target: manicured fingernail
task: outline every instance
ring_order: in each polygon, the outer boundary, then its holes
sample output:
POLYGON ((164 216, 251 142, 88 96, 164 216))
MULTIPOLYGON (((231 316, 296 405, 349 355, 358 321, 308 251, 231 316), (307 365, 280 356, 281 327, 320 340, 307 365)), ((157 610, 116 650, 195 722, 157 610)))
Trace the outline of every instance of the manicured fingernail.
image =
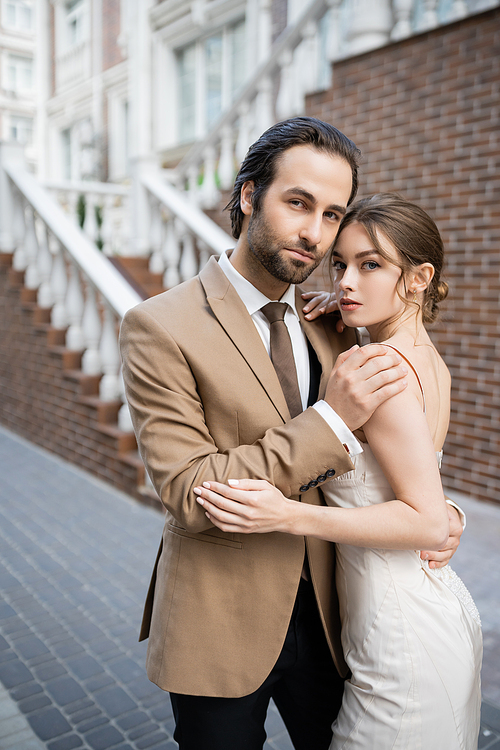
POLYGON ((308 320, 312 317, 311 316, 310 314, 306 314, 304 317, 308 320))
POLYGON ((208 519, 210 519, 210 516, 208 512, 205 513, 205 514, 208 519))
POLYGON ((408 373, 408 371, 407 367, 403 366, 402 365, 402 370, 404 373, 408 373))
POLYGON ((228 479, 228 484, 231 486, 235 486, 239 484, 239 480, 228 479))
POLYGON ((210 483, 206 482, 203 482, 203 487, 204 487, 208 489, 210 489, 210 483))
POLYGON ((201 505, 203 506, 204 505, 204 501, 201 497, 197 497, 199 498, 196 498, 197 502, 201 505))
POLYGON ((200 495, 202 491, 200 487, 195 487, 193 491, 194 491, 195 494, 200 495))
POLYGON ((308 312, 310 311, 310 307, 309 306, 305 306, 303 309, 304 313, 308 312))
POLYGON ((424 553, 422 556, 422 559, 427 560, 428 558, 428 554, 424 553))

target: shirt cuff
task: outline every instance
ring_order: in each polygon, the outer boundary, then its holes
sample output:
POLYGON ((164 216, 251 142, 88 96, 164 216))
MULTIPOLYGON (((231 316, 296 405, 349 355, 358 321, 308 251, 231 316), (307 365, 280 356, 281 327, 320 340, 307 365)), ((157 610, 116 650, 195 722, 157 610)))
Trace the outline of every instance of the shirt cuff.
POLYGON ((466 516, 464 512, 456 503, 451 500, 446 498, 446 503, 455 508, 459 514, 463 529, 467 528, 466 527, 466 516))
POLYGON ((313 407, 327 423, 340 441, 350 456, 358 455, 364 451, 361 444, 352 433, 344 422, 326 401, 322 400, 315 403, 313 407))

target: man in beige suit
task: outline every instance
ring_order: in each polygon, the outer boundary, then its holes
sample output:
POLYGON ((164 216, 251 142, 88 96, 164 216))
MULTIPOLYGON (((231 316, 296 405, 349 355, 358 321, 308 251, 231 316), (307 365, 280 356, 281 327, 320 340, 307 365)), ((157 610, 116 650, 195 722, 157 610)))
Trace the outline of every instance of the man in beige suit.
MULTIPOLYGON (((333 587, 334 549, 329 543, 282 534, 235 535, 221 532, 208 521, 192 489, 204 481, 247 477, 267 479, 289 497, 321 505, 320 484, 353 468, 348 453, 361 450, 351 431, 362 425, 381 402, 405 387, 405 369, 396 353, 379 346, 353 350, 335 363, 337 356, 355 343, 352 334, 339 334, 326 316, 308 323, 304 316, 299 290, 293 285, 305 280, 330 248, 345 210, 357 191, 357 148, 332 126, 310 118, 295 118, 271 127, 250 149, 237 178, 230 206, 236 248, 217 262, 213 257, 199 276, 134 308, 124 319, 121 336, 125 384, 140 450, 152 481, 168 513, 145 609, 141 638, 149 637, 147 668, 150 679, 171 694, 176 722, 175 738, 182 750, 258 750, 265 742, 264 721, 271 696, 276 701, 297 750, 327 750, 331 736, 330 726, 339 708, 346 669, 340 647, 337 603, 333 587), (303 412, 292 418, 269 353, 270 325, 261 309, 272 299, 288 303, 284 320, 291 339, 303 412)), ((452 555, 450 550, 435 557, 441 561, 452 555)))

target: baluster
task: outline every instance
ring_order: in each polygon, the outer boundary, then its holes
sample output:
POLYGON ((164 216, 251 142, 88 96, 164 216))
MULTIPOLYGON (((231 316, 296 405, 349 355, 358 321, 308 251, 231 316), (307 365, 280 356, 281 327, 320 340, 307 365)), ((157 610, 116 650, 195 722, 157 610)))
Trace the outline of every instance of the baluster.
POLYGON ((24 199, 19 191, 13 189, 14 199, 14 213, 13 228, 15 247, 13 258, 13 270, 22 272, 26 269, 28 262, 25 246, 27 230, 27 223, 24 199))
POLYGON ((124 432, 134 432, 133 424, 127 400, 125 394, 125 387, 121 369, 120 368, 119 379, 119 398, 123 403, 119 410, 117 421, 119 429, 124 432))
POLYGON ((36 290, 40 282, 38 270, 38 253, 39 249, 38 240, 36 235, 34 210, 29 205, 27 213, 27 225, 24 245, 25 249, 27 262, 24 284, 27 289, 36 290))
POLYGON ((48 230, 45 224, 42 225, 40 234, 38 260, 38 271, 40 282, 37 298, 37 303, 40 308, 48 309, 52 307, 54 300, 50 283, 52 267, 52 255, 50 249, 50 238, 48 230))
MULTIPOLYGON (((305 26, 303 33, 303 46, 302 53, 304 64, 300 72, 302 81, 301 80, 303 94, 309 93, 317 89, 318 75, 318 31, 316 22, 310 20, 305 26)), ((303 102, 301 109, 303 111, 303 102)))
POLYGON ((343 0, 327 0, 330 8, 329 12, 327 40, 328 40, 327 57, 330 62, 337 60, 341 53, 342 42, 340 32, 340 8, 343 0))
POLYGON ((102 251, 107 256, 113 255, 113 249, 112 245, 113 235, 113 212, 115 197, 114 195, 106 195, 104 198, 102 212, 102 221, 100 233, 102 244, 102 251))
POLYGON ((234 173, 233 146, 232 128, 228 125, 223 127, 221 137, 221 147, 218 172, 219 179, 222 190, 228 190, 232 188, 234 173))
POLYGON ((71 351, 83 351, 85 344, 83 332, 81 325, 84 306, 84 301, 80 278, 79 271, 75 263, 71 262, 70 267, 70 272, 65 301, 67 318, 69 322, 69 327, 66 334, 66 348, 71 351))
POLYGON ((71 220, 80 228, 80 218, 78 214, 78 208, 79 194, 77 191, 69 190, 67 193, 67 211, 71 220))
POLYGON ((405 38, 411 35, 411 15, 413 7, 413 0, 393 0, 393 7, 395 18, 395 24, 391 33, 391 39, 395 41, 405 38))
POLYGON ((258 63, 262 63, 268 57, 272 44, 272 27, 271 4, 271 0, 260 0, 258 16, 259 29, 257 43, 257 59, 258 63))
POLYGON ((120 255, 125 255, 129 254, 131 245, 130 241, 131 233, 131 198, 130 193, 121 197, 120 207, 115 207, 114 216, 114 232, 113 251, 120 255))
POLYGON ((191 165, 187 171, 187 187, 188 197, 193 205, 198 205, 199 201, 198 177, 199 173, 199 166, 195 165, 191 165))
POLYGON ((51 325, 57 329, 65 329, 68 323, 65 301, 67 290, 67 272, 62 247, 58 241, 52 266, 51 281, 51 291, 54 301, 51 313, 51 325))
POLYGON ((258 83, 258 91, 256 99, 256 114, 254 128, 254 134, 253 141, 260 137, 260 135, 272 125, 274 121, 272 110, 272 81, 268 75, 258 83))
POLYGON ((294 98, 293 94, 294 82, 292 70, 293 56, 291 49, 286 49, 281 56, 279 60, 280 72, 280 79, 279 90, 276 102, 276 113, 280 121, 291 117, 294 112, 294 98))
POLYGON ((200 202, 203 208, 208 209, 212 208, 217 203, 219 196, 219 192, 217 188, 215 177, 215 154, 213 146, 207 146, 204 153, 204 177, 200 192, 200 202))
POLYGON ((438 25, 437 4, 438 0, 423 0, 423 8, 421 17, 418 23, 416 31, 420 32, 432 29, 438 25))
POLYGON ((197 261, 195 251, 195 245, 193 236, 180 220, 176 220, 176 224, 178 225, 178 233, 181 238, 182 244, 182 252, 180 262, 180 276, 182 281, 189 279, 196 275, 197 271, 197 261))
POLYGON ((174 219, 168 219, 164 224, 164 234, 163 253, 165 261, 165 271, 163 279, 163 284, 166 289, 174 287, 180 282, 179 265, 181 250, 180 244, 175 225, 174 219))
POLYGON ((206 264, 210 258, 211 252, 209 247, 207 243, 202 240, 197 239, 197 245, 199 253, 199 269, 201 270, 206 264))
POLYGON ((95 290, 93 286, 87 282, 86 287, 86 296, 82 320, 82 327, 85 346, 85 351, 82 358, 82 371, 88 375, 99 375, 101 372, 101 361, 99 347, 101 332, 101 321, 98 308, 95 290))
POLYGON ((96 205, 95 196, 90 193, 86 193, 86 206, 84 226, 83 228, 85 233, 92 242, 96 243, 98 230, 95 211, 96 209, 96 205))
POLYGON ((120 392, 119 372, 120 370, 120 357, 118 345, 118 337, 115 317, 112 311, 106 306, 104 310, 104 316, 101 339, 99 348, 102 367, 103 376, 100 382, 99 394, 102 401, 113 401, 119 398, 120 392))
POLYGON ((449 21, 453 21, 458 20, 467 16, 469 11, 465 0, 454 0, 449 17, 446 19, 449 21))
POLYGON ((149 262, 149 269, 151 273, 159 274, 163 273, 165 266, 162 252, 161 239, 162 226, 159 201, 150 193, 148 195, 150 206, 149 244, 151 249, 151 254, 149 262))
POLYGON ((240 107, 239 112, 238 135, 235 152, 238 164, 241 164, 245 157, 250 144, 249 110, 249 104, 246 100, 240 107))

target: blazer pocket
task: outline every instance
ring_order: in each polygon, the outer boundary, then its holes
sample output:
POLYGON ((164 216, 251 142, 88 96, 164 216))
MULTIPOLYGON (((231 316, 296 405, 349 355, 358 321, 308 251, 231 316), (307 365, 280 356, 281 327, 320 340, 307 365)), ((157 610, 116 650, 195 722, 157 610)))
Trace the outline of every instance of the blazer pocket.
POLYGON ((209 543, 238 549, 242 549, 242 543, 237 538, 237 534, 223 532, 217 529, 209 530, 198 533, 191 533, 181 527, 171 523, 169 523, 167 527, 170 532, 176 535, 196 541, 205 543, 209 543))

